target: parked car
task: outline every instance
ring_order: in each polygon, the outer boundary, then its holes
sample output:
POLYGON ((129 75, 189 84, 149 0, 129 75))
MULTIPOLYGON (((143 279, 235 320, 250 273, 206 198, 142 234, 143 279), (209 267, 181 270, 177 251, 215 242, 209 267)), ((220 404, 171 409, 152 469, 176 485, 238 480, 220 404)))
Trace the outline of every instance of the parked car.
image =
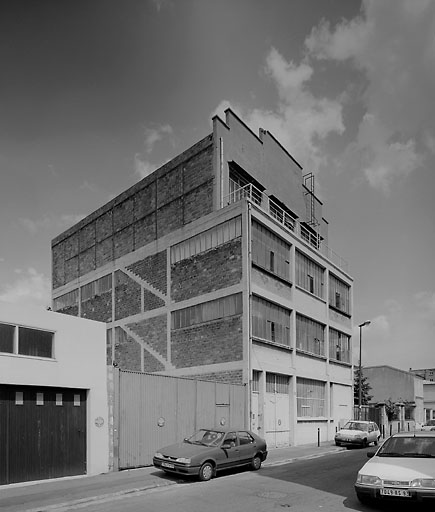
POLYGON ((347 422, 342 429, 339 430, 335 435, 335 443, 337 446, 346 445, 357 445, 365 447, 372 443, 377 445, 381 435, 378 425, 371 421, 361 421, 353 420, 347 422))
POLYGON ((434 420, 430 420, 428 421, 424 424, 422 424, 421 429, 423 431, 435 431, 435 418, 434 420))
POLYGON ((370 459, 360 470, 355 485, 355 490, 359 500, 363 503, 377 500, 386 502, 390 500, 412 501, 416 500, 435 499, 435 432, 419 432, 404 432, 396 434, 387 439, 376 452, 368 452, 367 454, 370 459))
POLYGON ((260 469, 262 462, 267 458, 267 446, 264 440, 252 432, 247 430, 216 427, 209 429, 200 429, 182 442, 159 449, 152 459, 155 467, 164 471, 181 475, 197 475, 201 481, 210 480, 219 470, 241 466, 248 465, 254 470, 260 469))

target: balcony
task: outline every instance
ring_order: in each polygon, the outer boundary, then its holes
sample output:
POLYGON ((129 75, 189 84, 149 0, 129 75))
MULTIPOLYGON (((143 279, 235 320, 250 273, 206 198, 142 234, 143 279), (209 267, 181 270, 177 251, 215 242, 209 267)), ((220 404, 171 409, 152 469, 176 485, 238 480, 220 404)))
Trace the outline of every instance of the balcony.
POLYGON ((308 228, 282 208, 263 192, 251 184, 247 184, 241 187, 235 182, 230 179, 230 194, 224 198, 223 205, 224 207, 237 202, 243 199, 248 199, 257 206, 265 213, 276 220, 285 228, 307 243, 345 272, 348 273, 348 262, 342 258, 325 244, 318 233, 308 228))

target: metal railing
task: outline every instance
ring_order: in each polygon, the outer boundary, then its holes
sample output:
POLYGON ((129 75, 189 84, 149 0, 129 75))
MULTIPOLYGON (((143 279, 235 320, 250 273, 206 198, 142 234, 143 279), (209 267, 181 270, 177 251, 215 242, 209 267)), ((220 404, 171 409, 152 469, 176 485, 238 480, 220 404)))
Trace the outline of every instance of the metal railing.
POLYGON ((341 257, 325 244, 318 233, 312 231, 302 224, 276 203, 266 194, 251 184, 240 187, 236 182, 230 179, 230 187, 232 190, 228 196, 224 197, 223 206, 227 206, 237 202, 245 198, 251 201, 286 228, 294 233, 300 238, 309 244, 342 270, 348 273, 348 264, 346 260, 341 257))

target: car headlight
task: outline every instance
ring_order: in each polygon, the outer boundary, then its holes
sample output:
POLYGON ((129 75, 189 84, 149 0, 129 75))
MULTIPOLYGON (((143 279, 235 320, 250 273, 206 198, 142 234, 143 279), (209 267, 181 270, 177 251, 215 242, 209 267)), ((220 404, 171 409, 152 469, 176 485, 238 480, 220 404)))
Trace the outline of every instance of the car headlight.
POLYGON ((188 458, 181 457, 176 459, 176 462, 184 464, 190 464, 192 459, 188 458))
POLYGON ((154 455, 155 458, 164 458, 163 456, 160 452, 156 452, 154 455))
POLYGON ((358 483, 366 485, 380 486, 382 484, 382 480, 379 477, 371 475, 366 475, 358 473, 357 482, 358 483))
POLYGON ((435 488, 435 479, 421 478, 417 479, 416 479, 411 482, 411 487, 418 487, 431 488, 435 488))

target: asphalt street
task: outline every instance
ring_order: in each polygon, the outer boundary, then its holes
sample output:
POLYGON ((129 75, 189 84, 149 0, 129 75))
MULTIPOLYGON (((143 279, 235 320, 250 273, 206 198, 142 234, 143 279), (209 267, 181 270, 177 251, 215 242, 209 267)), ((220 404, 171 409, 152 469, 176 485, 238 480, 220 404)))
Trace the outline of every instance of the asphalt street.
MULTIPOLYGON (((272 465, 255 472, 244 469, 222 473, 209 482, 201 482, 162 475, 156 470, 162 478, 176 481, 176 485, 165 486, 100 500, 94 503, 78 504, 72 508, 56 509, 56 512, 64 512, 78 509, 85 512, 154 512, 159 510, 167 512, 223 512, 268 512, 288 509, 294 512, 312 512, 317 510, 325 512, 384 510, 410 511, 409 505, 404 507, 395 505, 379 509, 364 506, 358 502, 353 487, 357 473, 367 459, 366 455, 367 449, 353 449, 326 455, 320 458, 294 461, 290 463, 272 465)), ((413 506, 411 512, 418 509, 413 506)))

